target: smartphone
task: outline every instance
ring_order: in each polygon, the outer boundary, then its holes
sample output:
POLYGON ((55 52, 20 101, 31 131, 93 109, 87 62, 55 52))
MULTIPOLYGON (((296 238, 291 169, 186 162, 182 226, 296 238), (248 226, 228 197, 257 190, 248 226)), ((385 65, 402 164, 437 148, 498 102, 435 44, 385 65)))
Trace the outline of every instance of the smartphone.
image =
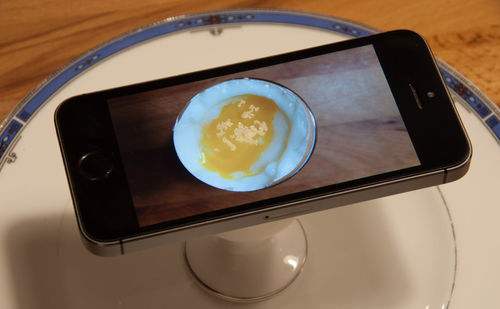
POLYGON ((428 46, 422 37, 412 31, 398 30, 162 79, 73 97, 60 104, 55 113, 55 124, 78 223, 84 243, 91 252, 105 256, 117 255, 210 233, 216 233, 453 181, 464 175, 468 169, 472 152, 470 143, 428 46))

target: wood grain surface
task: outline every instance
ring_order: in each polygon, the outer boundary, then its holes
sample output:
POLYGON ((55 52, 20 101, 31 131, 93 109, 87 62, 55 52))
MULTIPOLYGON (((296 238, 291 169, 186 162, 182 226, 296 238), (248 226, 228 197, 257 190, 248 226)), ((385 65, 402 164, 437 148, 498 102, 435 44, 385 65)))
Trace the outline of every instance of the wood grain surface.
POLYGON ((74 58, 93 47, 116 36, 138 27, 172 16, 218 9, 256 7, 301 10, 344 18, 383 30, 399 29, 403 28, 417 31, 425 37, 436 55, 451 65, 474 83, 497 104, 500 105, 500 0, 425 0, 411 1, 389 0, 321 0, 312 1, 296 0, 285 1, 281 0, 241 1, 217 0, 208 1, 194 0, 112 0, 108 1, 28 0, 0 1, 0 120, 4 119, 21 100, 25 96, 49 75, 74 58))

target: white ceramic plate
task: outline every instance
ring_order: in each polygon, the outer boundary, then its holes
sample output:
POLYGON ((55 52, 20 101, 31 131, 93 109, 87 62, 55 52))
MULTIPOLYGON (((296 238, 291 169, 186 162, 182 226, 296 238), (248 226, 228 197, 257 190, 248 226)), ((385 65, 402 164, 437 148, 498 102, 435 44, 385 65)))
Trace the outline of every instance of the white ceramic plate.
MULTIPOLYGON (((32 92, 2 124, 0 134, 0 244, 0 307, 5 308, 157 308, 172 307, 223 308, 236 306, 207 294, 196 285, 184 262, 182 244, 176 244, 119 257, 101 258, 88 253, 80 242, 53 123, 53 113, 58 104, 73 95, 177 74, 373 33, 374 29, 336 18, 288 11, 266 10, 240 10, 215 12, 168 19, 131 32, 94 49, 76 59, 50 77, 32 92)), ((474 156, 470 172, 462 179, 453 183, 308 215, 300 218, 306 230, 310 249, 308 260, 303 272, 287 290, 269 300, 244 306, 257 308, 419 308, 500 308, 500 298, 496 290, 500 284, 500 247, 496 238, 500 231, 496 224, 500 215, 495 190, 499 188, 500 163, 500 127, 498 110, 475 86, 446 64, 440 63, 441 71, 458 104, 458 108, 473 142, 474 156)))

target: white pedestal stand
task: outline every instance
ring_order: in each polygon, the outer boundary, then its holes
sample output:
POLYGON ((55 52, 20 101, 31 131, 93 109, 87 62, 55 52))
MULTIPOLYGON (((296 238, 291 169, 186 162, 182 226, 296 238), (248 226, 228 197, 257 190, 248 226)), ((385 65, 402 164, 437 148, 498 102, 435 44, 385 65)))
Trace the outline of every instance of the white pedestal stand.
POLYGON ((303 227, 297 219, 288 219, 214 235, 206 236, 186 242, 185 250, 187 262, 194 275, 205 289, 218 296, 233 301, 247 302, 263 300, 283 290, 290 285, 299 274, 305 262, 307 254, 307 241, 303 227))

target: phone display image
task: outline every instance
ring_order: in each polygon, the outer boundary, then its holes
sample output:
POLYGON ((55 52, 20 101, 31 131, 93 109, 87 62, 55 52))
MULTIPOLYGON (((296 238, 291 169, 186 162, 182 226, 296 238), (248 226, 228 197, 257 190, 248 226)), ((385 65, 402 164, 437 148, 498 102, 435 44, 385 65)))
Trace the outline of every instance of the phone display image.
MULTIPOLYGON (((253 202, 419 165, 419 161, 372 45, 338 52, 187 83, 110 99, 107 103, 139 222, 141 226, 168 221, 253 202), (268 125, 268 129, 275 128, 274 136, 284 135, 279 143, 271 141, 259 159, 259 152, 250 149, 249 153, 258 158, 252 160, 237 153, 235 158, 221 158, 220 165, 227 169, 236 160, 236 165, 247 164, 242 170, 219 172, 218 178, 228 185, 211 185, 199 180, 212 177, 214 168, 206 168, 209 162, 204 153, 205 126, 213 125, 213 119, 224 117, 222 113, 260 114, 265 107, 251 102, 243 104, 240 97, 233 100, 234 96, 252 94, 274 100, 277 106, 296 105, 301 106, 298 118, 284 111, 275 116, 283 127, 290 126, 293 132, 281 132, 278 124, 268 125), (312 148, 314 134, 313 119, 301 99, 309 106, 316 121, 317 136, 315 148, 306 165, 291 178, 277 185, 251 192, 231 192, 213 187, 236 187, 238 191, 250 191, 245 183, 239 187, 224 177, 225 173, 244 173, 252 170, 252 165, 261 165, 265 175, 277 165, 291 165, 281 174, 287 174, 304 164, 312 148), (204 110, 198 105, 225 105, 223 110, 204 110), (266 159, 268 149, 281 156, 277 162, 275 153, 266 159), (176 133, 187 128, 192 130, 176 138, 176 133), (193 173, 198 180, 189 173, 195 166, 203 172, 193 173), (207 103, 201 100, 202 96, 215 97, 207 103), (273 82, 260 81, 255 79, 265 79, 273 82), (175 122, 181 112, 181 119, 175 122), (206 164, 202 164, 204 155, 206 164)), ((229 156, 233 154, 231 147, 241 144, 233 139, 221 137, 220 144, 212 149, 214 158, 220 154, 216 149, 225 149, 229 156)), ((223 118, 213 128, 216 138, 219 129, 224 132, 229 119, 223 118)), ((239 129, 236 123, 229 134, 236 135, 239 129)), ((262 126, 254 125, 255 131, 264 130, 262 126)), ((242 132, 250 139, 252 131, 242 132)), ((251 182, 260 176, 245 178, 251 182)))

